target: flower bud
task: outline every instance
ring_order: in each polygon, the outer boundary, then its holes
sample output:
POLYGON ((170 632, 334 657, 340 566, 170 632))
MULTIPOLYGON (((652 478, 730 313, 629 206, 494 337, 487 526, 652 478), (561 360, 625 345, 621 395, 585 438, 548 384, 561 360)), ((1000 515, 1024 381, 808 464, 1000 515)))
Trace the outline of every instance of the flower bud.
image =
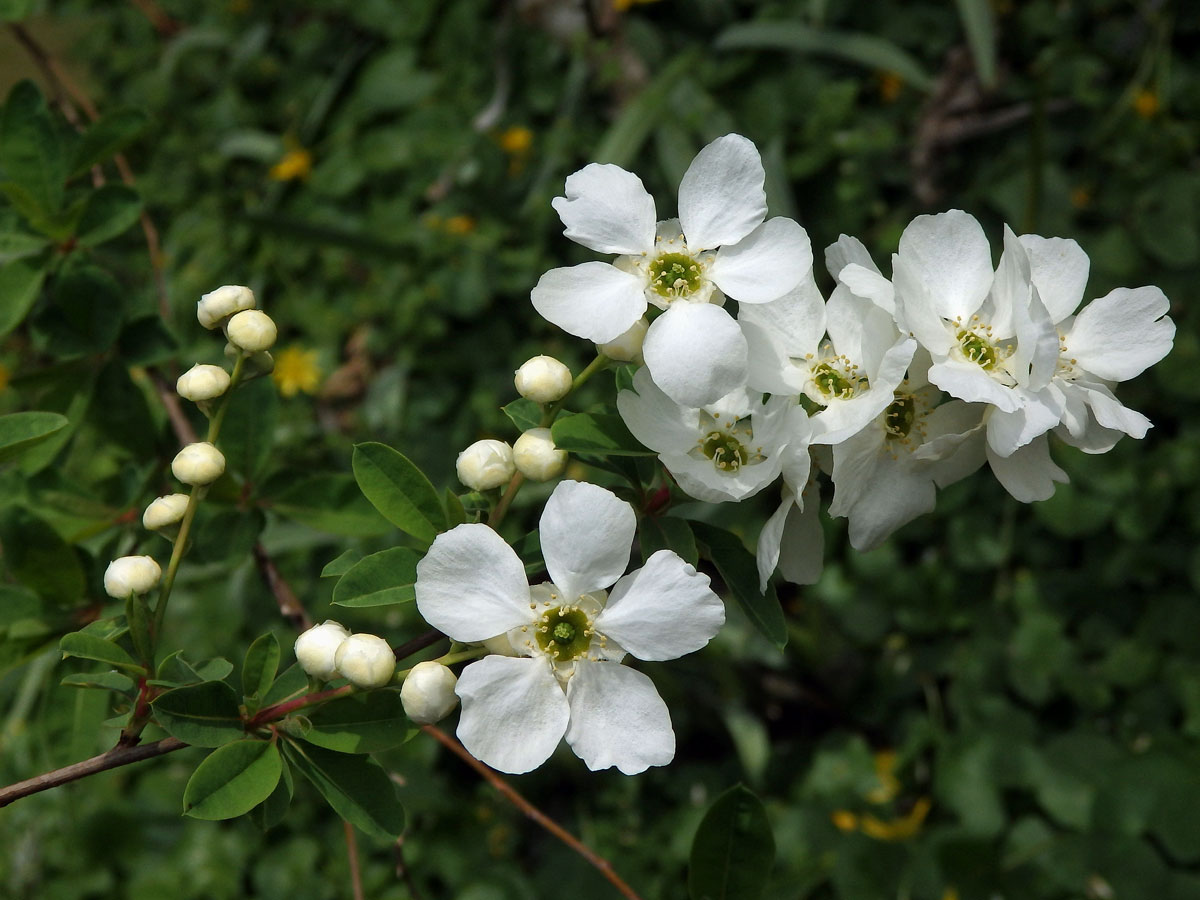
POLYGON ((516 371, 514 381, 516 389, 521 396, 538 403, 552 403, 563 398, 571 388, 572 376, 568 367, 560 361, 550 356, 541 355, 529 359, 516 371))
POLYGON ((643 317, 635 322, 631 327, 611 341, 597 346, 599 352, 611 359, 622 362, 642 363, 642 346, 649 326, 647 320, 643 317))
POLYGON ((228 390, 230 383, 230 375, 220 366, 197 364, 178 378, 176 387, 177 393, 185 399, 195 402, 213 399, 222 395, 228 390))
POLYGON ((413 667, 404 680, 401 690, 401 700, 406 715, 416 724, 433 724, 448 716, 458 704, 458 698, 455 694, 456 676, 449 668, 435 661, 423 661, 413 667))
POLYGON ((361 633, 352 635, 345 640, 337 650, 335 660, 337 672, 358 688, 367 689, 382 687, 390 682, 395 669, 395 655, 386 640, 374 635, 361 633))
POLYGON ((197 309, 197 318, 203 327, 210 330, 214 329, 226 318, 239 311, 254 309, 256 305, 254 294, 248 287, 237 285, 225 285, 201 296, 197 309))
POLYGON ((337 622, 328 619, 323 624, 315 626, 302 633, 295 642, 294 649, 298 664, 311 677, 327 682, 338 675, 335 660, 339 648, 350 636, 350 632, 337 622))
MULTIPOLYGON (((265 350, 251 354, 246 354, 243 369, 243 379, 249 379, 269 374, 274 370, 275 362, 271 354, 265 350)), ((243 355, 243 351, 233 344, 227 342, 224 349, 225 357, 235 362, 239 355, 243 355)))
POLYGON ((171 529, 179 524, 185 513, 189 497, 179 492, 159 497, 150 503, 143 514, 142 523, 145 528, 152 531, 162 531, 171 529))
POLYGON ((161 569, 155 560, 148 556, 126 556, 113 560, 108 566, 104 576, 105 592, 115 599, 125 599, 131 594, 140 594, 148 592, 157 585, 161 576, 161 569))
POLYGON ((516 467, 526 478, 537 482, 546 481, 561 475, 565 469, 568 459, 567 451, 558 449, 553 442, 549 428, 533 428, 522 434, 515 443, 513 449, 513 459, 516 467))
POLYGON ((185 446, 175 457, 171 465, 172 472, 178 480, 185 484, 196 486, 207 485, 218 479, 225 471, 225 459, 222 453, 210 442, 197 442, 185 446))
POLYGON ((505 442, 491 439, 476 441, 458 455, 456 463, 456 475, 464 485, 475 491, 483 491, 498 487, 509 481, 516 471, 513 459, 513 448, 505 442))
POLYGON ((252 354, 267 350, 275 343, 277 336, 277 327, 268 315, 258 310, 245 310, 234 315, 226 325, 226 332, 229 342, 247 353, 252 354))

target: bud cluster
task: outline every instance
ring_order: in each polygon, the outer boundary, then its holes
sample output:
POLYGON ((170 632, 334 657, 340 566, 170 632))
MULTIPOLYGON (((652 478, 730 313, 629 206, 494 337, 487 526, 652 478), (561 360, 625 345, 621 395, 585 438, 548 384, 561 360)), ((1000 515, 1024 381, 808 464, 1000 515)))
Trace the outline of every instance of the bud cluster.
POLYGON ((298 663, 308 675, 323 682, 341 677, 360 689, 381 688, 390 682, 395 669, 395 657, 390 645, 381 637, 364 633, 352 634, 336 621, 328 620, 322 624, 312 627, 298 637, 294 648, 298 663))

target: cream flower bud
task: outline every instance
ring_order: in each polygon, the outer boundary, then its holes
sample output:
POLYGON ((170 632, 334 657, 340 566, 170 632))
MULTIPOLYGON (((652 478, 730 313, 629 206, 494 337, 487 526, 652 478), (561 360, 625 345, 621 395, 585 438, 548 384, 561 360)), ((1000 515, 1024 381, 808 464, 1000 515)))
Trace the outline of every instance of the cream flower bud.
MULTIPOLYGON (((271 354, 265 350, 246 355, 243 372, 243 377, 247 379, 269 374, 274 370, 275 362, 271 354)), ((224 349, 224 356, 234 362, 242 352, 236 345, 227 342, 224 349)))
POLYGON ((248 287, 237 285, 226 285, 203 295, 198 303, 197 318, 202 326, 210 330, 215 328, 226 318, 240 311, 254 309, 256 305, 254 294, 248 287))
POLYGON ((161 576, 161 569, 155 560, 148 556, 127 556, 113 560, 108 566, 104 576, 105 592, 115 599, 123 599, 132 594, 140 594, 148 592, 157 585, 161 576))
POLYGON ((176 391, 182 398, 196 402, 213 399, 223 395, 228 389, 231 381, 229 373, 219 366, 203 364, 197 364, 177 379, 176 391))
POLYGON ((325 681, 332 679, 338 675, 335 662, 338 649, 350 636, 350 632, 337 622, 328 619, 323 624, 315 626, 302 633, 295 642, 294 649, 298 664, 311 677, 325 681))
POLYGON ((546 481, 561 475, 565 469, 568 459, 567 451, 558 449, 553 442, 550 428, 533 428, 522 434, 515 443, 513 449, 513 458, 516 468, 528 479, 539 482, 546 481))
POLYGON ((423 661, 413 667, 404 680, 401 690, 401 700, 406 715, 416 724, 433 724, 446 717, 458 705, 458 698, 455 693, 457 678, 449 668, 435 661, 423 661))
POLYGON ((568 367, 560 361, 550 356, 540 355, 527 360, 515 373, 514 383, 517 390, 521 396, 538 403, 552 403, 563 398, 571 388, 572 375, 568 367))
POLYGON ((159 497, 150 503, 144 512, 142 519, 143 526, 149 530, 156 531, 169 529, 173 526, 177 526, 184 516, 189 499, 186 494, 174 493, 159 497))
POLYGON ((175 457, 171 465, 174 476, 182 483, 195 486, 207 485, 218 479, 225 471, 225 459, 222 453, 210 442, 197 442, 185 446, 175 457))
POLYGON ((390 682, 395 668, 395 655, 387 642, 378 636, 360 633, 352 635, 345 640, 336 651, 335 662, 338 673, 357 687, 367 689, 382 687, 390 682))
POLYGON ((488 439, 475 442, 460 453, 456 461, 456 472, 459 479, 465 486, 476 491, 489 490, 503 485, 512 478, 516 470, 513 460, 513 448, 506 442, 488 439))
POLYGON ((277 326, 268 315, 258 310, 247 310, 235 314, 226 325, 226 332, 229 342, 244 351, 251 354, 268 350, 275 343, 277 336, 277 326))
POLYGON ((643 317, 635 322, 630 328, 611 341, 597 346, 599 352, 611 359, 622 362, 634 362, 642 365, 642 346, 649 326, 647 320, 643 317))

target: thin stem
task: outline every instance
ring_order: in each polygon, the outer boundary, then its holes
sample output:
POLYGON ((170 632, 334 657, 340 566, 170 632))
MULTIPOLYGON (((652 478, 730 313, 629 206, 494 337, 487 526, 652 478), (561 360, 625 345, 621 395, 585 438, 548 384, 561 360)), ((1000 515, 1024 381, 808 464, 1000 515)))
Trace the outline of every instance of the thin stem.
POLYGON ((403 881, 409 892, 411 900, 421 900, 421 895, 418 891, 412 877, 411 872, 405 861, 403 850, 404 836, 400 835, 394 845, 394 853, 396 876, 403 881))
POLYGON ((404 659, 438 642, 446 637, 443 633, 435 629, 431 630, 395 648, 394 653, 398 661, 404 659))
POLYGON ((488 525, 496 530, 505 517, 512 502, 525 480, 525 476, 521 472, 516 472, 510 481, 503 495, 489 517, 488 525))
POLYGON ((261 542, 256 542, 252 549, 252 554, 261 576, 275 598, 281 614, 299 631, 305 631, 312 627, 313 623, 305 608, 287 582, 282 576, 261 542))
POLYGON ((221 402, 215 414, 210 422, 206 439, 209 443, 216 444, 223 422, 229 406, 229 399, 241 380, 246 362, 246 354, 239 351, 230 378, 230 384, 225 393, 221 398, 221 402))
POLYGON ((423 730, 462 759, 474 769, 510 802, 530 818, 569 847, 602 873, 627 900, 642 900, 631 887, 618 876, 609 862, 597 854, 533 805, 490 768, 475 758, 455 740, 433 725, 423 725, 423 730))
MULTIPOLYGON (((446 666, 480 657, 490 652, 485 646, 478 646, 470 649, 457 652, 448 653, 432 661, 446 666)), ((394 683, 401 683, 413 669, 407 668, 396 672, 393 676, 394 683)))
POLYGON ((341 687, 320 692, 309 694, 262 709, 246 722, 246 730, 251 730, 271 721, 282 718, 294 711, 352 693, 355 687, 348 684, 341 687))
POLYGON ((350 871, 353 900, 364 900, 363 888, 357 842, 353 826, 348 821, 343 820, 346 845, 350 871))

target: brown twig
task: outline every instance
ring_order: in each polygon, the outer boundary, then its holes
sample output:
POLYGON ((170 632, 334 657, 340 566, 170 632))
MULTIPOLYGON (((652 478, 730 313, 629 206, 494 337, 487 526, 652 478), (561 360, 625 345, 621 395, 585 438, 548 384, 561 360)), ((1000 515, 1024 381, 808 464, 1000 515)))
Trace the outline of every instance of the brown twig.
POLYGON ((287 582, 280 573, 277 567, 261 542, 256 542, 252 550, 256 565, 264 582, 274 597, 281 613, 297 631, 304 631, 312 627, 313 623, 305 608, 287 582))
POLYGON ((8 786, 0 790, 0 808, 18 799, 101 772, 172 752, 188 745, 172 736, 149 744, 131 745, 119 745, 97 756, 8 786))
POLYGON ((153 0, 132 0, 132 4, 142 12, 161 37, 168 38, 173 36, 182 30, 182 26, 172 18, 153 0))
POLYGON ((443 633, 435 629, 431 630, 393 649, 397 660, 401 660, 434 644, 446 637, 443 633))
POLYGON ((404 836, 402 835, 394 842, 395 876, 403 881, 410 894, 410 900, 423 900, 412 878, 411 872, 405 861, 403 851, 404 836))
POLYGON ((474 769, 510 802, 530 818, 577 853, 603 874, 627 900, 641 900, 631 887, 618 876, 609 862, 597 854, 527 800, 494 771, 474 757, 454 739, 433 725, 423 725, 423 730, 462 759, 474 769))
POLYGON ((356 835, 353 827, 347 820, 343 821, 350 871, 353 900, 364 900, 364 896, 356 835))

